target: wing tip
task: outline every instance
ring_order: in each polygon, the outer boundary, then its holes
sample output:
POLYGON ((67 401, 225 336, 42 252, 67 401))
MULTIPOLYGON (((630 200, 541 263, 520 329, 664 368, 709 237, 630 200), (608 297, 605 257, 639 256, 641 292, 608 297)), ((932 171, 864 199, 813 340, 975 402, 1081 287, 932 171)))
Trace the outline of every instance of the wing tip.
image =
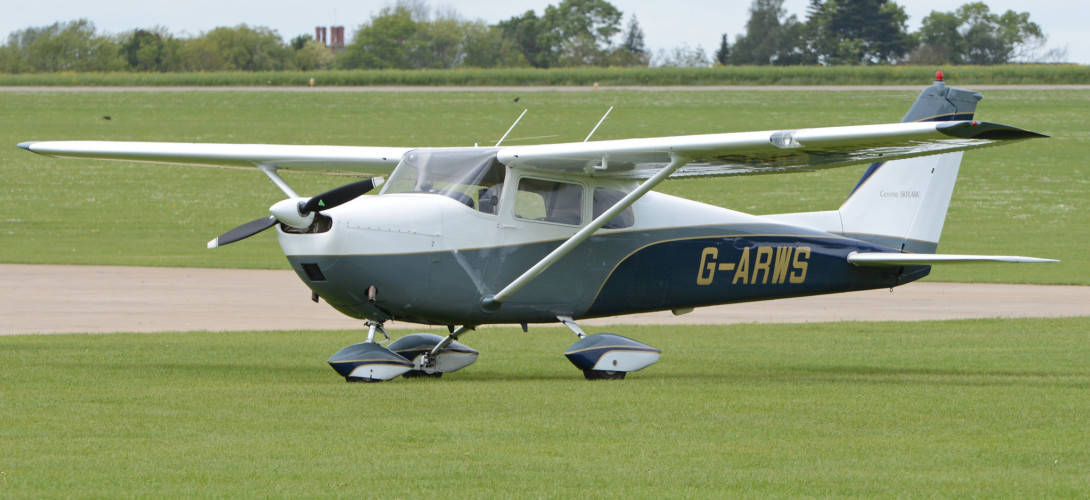
POLYGON ((31 146, 35 143, 28 141, 26 142, 22 142, 17 144, 17 147, 28 151, 32 151, 31 146))
POLYGON ((1050 138, 1044 134, 1007 125, 989 122, 968 121, 946 123, 938 125, 937 129, 943 134, 957 138, 995 140, 1014 140, 1038 138, 1050 138))

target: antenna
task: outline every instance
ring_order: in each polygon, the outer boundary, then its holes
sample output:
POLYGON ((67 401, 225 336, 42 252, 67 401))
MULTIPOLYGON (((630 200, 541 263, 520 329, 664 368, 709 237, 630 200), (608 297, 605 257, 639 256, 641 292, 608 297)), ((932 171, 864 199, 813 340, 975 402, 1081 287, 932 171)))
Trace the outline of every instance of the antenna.
POLYGON ((589 140, 604 121, 609 115, 614 107, 610 105, 610 107, 601 118, 586 137, 583 142, 588 142, 589 140))
POLYGON ((497 148, 504 141, 523 117, 527 113, 528 109, 524 109, 520 115, 503 135, 495 145, 497 148))

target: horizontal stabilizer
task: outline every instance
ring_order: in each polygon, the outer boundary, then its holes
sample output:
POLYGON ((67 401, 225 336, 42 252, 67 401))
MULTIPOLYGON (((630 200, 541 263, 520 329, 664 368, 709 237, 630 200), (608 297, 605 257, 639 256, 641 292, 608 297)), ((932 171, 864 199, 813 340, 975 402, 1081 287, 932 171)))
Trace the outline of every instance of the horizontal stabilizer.
POLYGON ((944 263, 977 263, 996 262, 1019 263, 1040 263, 1059 262, 1058 260, 1019 256, 975 255, 941 254, 884 253, 880 252, 853 252, 847 256, 848 262, 861 267, 876 267, 916 265, 930 265, 944 263))

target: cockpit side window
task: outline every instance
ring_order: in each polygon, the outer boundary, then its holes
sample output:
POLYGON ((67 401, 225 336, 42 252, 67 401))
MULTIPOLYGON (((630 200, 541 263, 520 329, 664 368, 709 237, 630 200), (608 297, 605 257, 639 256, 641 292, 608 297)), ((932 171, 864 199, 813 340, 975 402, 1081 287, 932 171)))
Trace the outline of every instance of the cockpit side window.
POLYGON ((524 219, 551 222, 574 225, 582 224, 583 187, 579 184, 528 178, 523 178, 519 180, 517 197, 514 212, 516 217, 524 219))
MULTIPOLYGON (((595 188, 593 196, 593 217, 596 218, 606 211, 624 197, 626 193, 617 190, 605 188, 595 188)), ((632 207, 629 206, 602 226, 605 229, 617 229, 630 227, 634 225, 634 213, 632 207)))

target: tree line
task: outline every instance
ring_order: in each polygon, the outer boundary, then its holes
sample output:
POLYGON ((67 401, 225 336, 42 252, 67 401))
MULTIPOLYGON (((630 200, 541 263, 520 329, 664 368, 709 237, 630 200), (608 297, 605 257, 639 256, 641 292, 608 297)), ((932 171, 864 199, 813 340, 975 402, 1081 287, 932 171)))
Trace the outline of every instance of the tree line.
POLYGON ((727 35, 722 36, 715 58, 721 64, 772 65, 911 64, 959 64, 992 65, 1018 61, 1035 62, 1058 62, 1067 54, 1062 50, 1046 50, 1047 39, 1040 26, 1029 20, 1029 13, 1009 10, 1001 14, 993 13, 984 2, 967 3, 950 12, 933 11, 923 19, 919 31, 909 32, 907 26, 908 17, 902 5, 886 0, 810 0, 804 21, 788 14, 783 7, 784 0, 754 0, 750 8, 750 16, 742 33, 730 45, 727 35))
POLYGON ((647 66, 894 64, 1000 64, 1012 61, 1062 57, 1062 53, 1044 51, 1045 34, 1026 12, 992 13, 983 2, 965 4, 951 12, 931 12, 917 32, 908 32, 905 8, 890 0, 811 0, 804 21, 786 13, 782 0, 753 0, 744 31, 732 40, 724 33, 711 59, 701 46, 684 46, 652 54, 645 45, 643 31, 635 15, 627 17, 607 0, 563 0, 539 14, 532 10, 491 25, 481 20, 464 20, 455 10, 432 10, 424 3, 409 0, 387 6, 358 27, 348 45, 336 52, 305 34, 286 41, 274 30, 258 26, 219 27, 192 37, 177 37, 163 27, 142 28, 115 35, 100 33, 85 19, 14 31, 0 50, 0 72, 119 71, 156 72, 311 70, 320 69, 428 69, 516 67, 647 66))

